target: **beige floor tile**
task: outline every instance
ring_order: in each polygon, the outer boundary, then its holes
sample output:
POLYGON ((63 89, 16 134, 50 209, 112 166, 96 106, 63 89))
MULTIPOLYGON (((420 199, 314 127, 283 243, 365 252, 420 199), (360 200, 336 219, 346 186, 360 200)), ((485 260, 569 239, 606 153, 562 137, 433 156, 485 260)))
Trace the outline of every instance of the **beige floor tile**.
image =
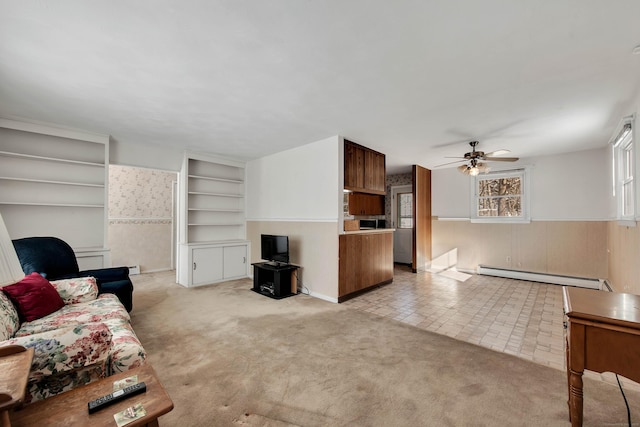
MULTIPOLYGON (((352 308, 391 318, 420 328, 515 356, 560 370, 566 370, 564 343, 562 286, 477 275, 471 275, 465 282, 428 272, 412 273, 407 266, 396 266, 393 283, 373 290, 342 304, 352 308)), ((585 376, 618 385, 614 374, 599 374, 585 371, 585 376)), ((620 376, 624 388, 640 390, 640 385, 620 376)))

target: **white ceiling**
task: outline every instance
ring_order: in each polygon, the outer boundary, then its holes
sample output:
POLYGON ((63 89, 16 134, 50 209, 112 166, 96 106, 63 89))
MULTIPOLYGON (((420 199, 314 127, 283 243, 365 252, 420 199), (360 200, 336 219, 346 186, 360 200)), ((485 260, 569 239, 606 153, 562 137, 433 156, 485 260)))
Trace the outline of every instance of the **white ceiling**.
POLYGON ((484 152, 504 148, 521 157, 568 152, 605 146, 622 117, 633 112, 640 89, 640 56, 631 53, 640 42, 640 0, 413 0, 384 0, 72 1, 0 0, 0 115, 28 118, 112 135, 114 141, 176 146, 249 160, 338 134, 386 154, 389 173, 400 172, 415 163, 431 168, 469 150, 466 142, 476 138, 484 152))

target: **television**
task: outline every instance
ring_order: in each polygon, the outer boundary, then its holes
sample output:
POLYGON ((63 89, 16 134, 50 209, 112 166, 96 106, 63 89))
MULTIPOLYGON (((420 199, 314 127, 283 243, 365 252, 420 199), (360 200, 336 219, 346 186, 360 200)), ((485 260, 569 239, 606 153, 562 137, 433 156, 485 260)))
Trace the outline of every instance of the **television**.
POLYGON ((288 236, 276 235, 271 235, 261 234, 261 258, 264 260, 269 261, 274 265, 285 264, 289 264, 289 247, 288 236))

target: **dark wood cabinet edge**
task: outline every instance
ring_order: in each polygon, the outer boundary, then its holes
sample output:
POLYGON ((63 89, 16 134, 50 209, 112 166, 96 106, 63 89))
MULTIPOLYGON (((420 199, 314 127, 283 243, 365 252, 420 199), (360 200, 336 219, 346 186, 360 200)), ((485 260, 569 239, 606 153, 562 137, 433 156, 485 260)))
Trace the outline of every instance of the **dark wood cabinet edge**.
POLYGON ((355 193, 361 193, 379 195, 385 196, 386 195, 386 191, 380 190, 374 190, 362 188, 353 187, 345 186, 344 189, 347 190, 351 191, 355 193))
POLYGON ((393 278, 389 279, 381 282, 367 287, 348 294, 341 296, 338 297, 338 303, 341 303, 350 299, 358 296, 364 293, 369 291, 374 288, 382 286, 389 284, 393 282, 393 278))
POLYGON ((356 146, 365 150, 368 151, 375 153, 386 157, 384 153, 379 152, 370 148, 354 142, 346 139, 344 139, 344 142, 356 146))

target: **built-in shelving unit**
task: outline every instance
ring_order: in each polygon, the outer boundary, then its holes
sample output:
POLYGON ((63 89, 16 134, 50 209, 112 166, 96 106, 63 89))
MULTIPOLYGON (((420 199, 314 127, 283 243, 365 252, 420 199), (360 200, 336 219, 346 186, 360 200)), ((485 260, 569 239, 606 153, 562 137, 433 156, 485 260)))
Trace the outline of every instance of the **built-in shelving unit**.
POLYGON ((49 235, 61 238, 81 253, 91 253, 92 257, 99 256, 108 264, 108 251, 106 247, 106 234, 109 136, 40 123, 0 118, 0 210, 12 238, 49 235))
POLYGON ((180 214, 178 282, 186 286, 192 286, 248 276, 247 262, 248 244, 246 239, 245 202, 244 198, 245 190, 244 184, 245 172, 244 163, 193 153, 185 153, 180 178, 180 214))

